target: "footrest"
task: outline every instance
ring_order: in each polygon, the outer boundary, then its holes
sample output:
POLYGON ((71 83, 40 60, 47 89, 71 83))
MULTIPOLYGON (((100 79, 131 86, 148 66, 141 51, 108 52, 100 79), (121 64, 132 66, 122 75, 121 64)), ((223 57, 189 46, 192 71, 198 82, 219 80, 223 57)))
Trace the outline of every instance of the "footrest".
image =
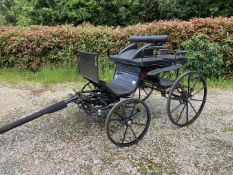
POLYGON ((163 87, 167 88, 172 86, 174 82, 174 81, 166 79, 161 79, 160 82, 160 86, 163 87))
POLYGON ((148 76, 154 76, 160 73, 165 72, 166 72, 178 69, 182 67, 182 65, 181 64, 178 64, 171 66, 159 69, 154 70, 147 73, 148 76))

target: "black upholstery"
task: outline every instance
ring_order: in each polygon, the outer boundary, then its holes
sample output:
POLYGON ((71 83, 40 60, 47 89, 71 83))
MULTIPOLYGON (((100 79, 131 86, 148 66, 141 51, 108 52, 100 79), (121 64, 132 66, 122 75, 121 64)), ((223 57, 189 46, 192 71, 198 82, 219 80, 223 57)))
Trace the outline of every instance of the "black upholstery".
POLYGON ((92 81, 93 82, 98 83, 99 79, 98 78, 98 54, 90 52, 80 51, 79 52, 78 65, 78 69, 81 75, 87 79, 92 81))
POLYGON ((134 66, 117 63, 116 71, 114 77, 111 82, 107 83, 104 82, 98 79, 98 56, 96 53, 80 51, 79 50, 78 68, 81 75, 93 83, 95 83, 100 88, 105 90, 114 95, 118 97, 122 97, 131 95, 135 90, 137 88, 139 77, 140 68, 134 66))
POLYGON ((134 92, 135 86, 132 86, 124 82, 122 82, 115 80, 113 80, 109 83, 105 85, 110 89, 116 94, 119 96, 125 96, 130 95, 133 90, 134 92))
POLYGON ((167 41, 168 36, 166 35, 154 35, 150 36, 130 36, 130 41, 133 42, 139 42, 154 43, 166 43, 167 41))

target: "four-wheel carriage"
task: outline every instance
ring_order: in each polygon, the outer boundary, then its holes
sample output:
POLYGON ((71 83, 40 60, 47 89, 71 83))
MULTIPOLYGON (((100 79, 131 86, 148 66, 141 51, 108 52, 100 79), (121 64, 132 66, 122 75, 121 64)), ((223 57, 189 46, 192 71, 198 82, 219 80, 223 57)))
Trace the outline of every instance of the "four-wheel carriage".
POLYGON ((167 112, 170 120, 176 125, 181 127, 189 125, 197 119, 203 109, 207 95, 207 89, 205 79, 200 73, 192 71, 187 71, 179 76, 179 71, 188 60, 185 56, 186 51, 178 50, 175 55, 164 54, 167 48, 163 44, 167 41, 167 36, 161 35, 157 36, 135 36, 129 37, 132 43, 121 51, 118 55, 111 55, 110 60, 114 61, 116 65, 116 70, 111 82, 106 83, 98 79, 98 56, 94 53, 80 51, 79 69, 82 76, 90 81, 83 87, 82 92, 89 96, 95 96, 108 104, 100 109, 93 110, 93 104, 91 101, 83 106, 86 111, 91 111, 95 114, 102 113, 108 113, 106 120, 106 128, 109 139, 115 144, 119 146, 128 146, 139 141, 148 129, 151 117, 147 105, 143 102, 151 95, 154 90, 161 92, 162 96, 167 98, 167 112), (165 73, 168 72, 173 72, 174 80, 167 79, 165 73), (140 47, 140 42, 149 43, 140 47), (101 109, 111 109, 109 113, 101 109), (87 69, 92 63, 91 69, 87 69), (122 101, 119 99, 126 99, 122 101), (139 103, 141 107, 138 107, 139 103))
POLYGON ((0 133, 3 133, 43 115, 55 112, 66 107, 68 103, 73 102, 77 104, 90 116, 103 116, 106 120, 106 129, 107 135, 111 142, 120 147, 129 146, 136 143, 143 138, 149 127, 151 119, 150 110, 144 101, 151 95, 153 90, 161 91, 162 96, 167 97, 167 112, 170 119, 176 126, 186 126, 194 122, 201 112, 204 106, 206 100, 207 92, 206 82, 202 75, 197 72, 192 71, 188 71, 179 76, 179 70, 188 61, 185 56, 186 51, 177 51, 175 55, 171 55, 165 54, 166 50, 165 46, 162 45, 166 43, 167 36, 163 35, 157 35, 155 36, 135 36, 129 37, 132 43, 121 51, 118 55, 111 55, 110 59, 116 63, 116 69, 113 78, 109 83, 99 80, 98 73, 98 56, 96 53, 81 51, 79 52, 78 67, 80 74, 89 81, 80 91, 75 93, 71 98, 57 103, 27 117, 21 119, 7 126, 0 128, 0 133), (176 80, 165 79, 164 73, 174 71, 175 72, 176 80), (148 43, 141 47, 141 42, 148 43))

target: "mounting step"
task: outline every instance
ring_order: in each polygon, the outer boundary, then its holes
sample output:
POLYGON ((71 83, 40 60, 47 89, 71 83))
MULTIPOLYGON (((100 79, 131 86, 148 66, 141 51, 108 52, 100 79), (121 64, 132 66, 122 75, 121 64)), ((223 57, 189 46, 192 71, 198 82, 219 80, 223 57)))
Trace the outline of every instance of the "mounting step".
POLYGON ((166 79, 160 79, 160 83, 159 83, 161 87, 167 88, 172 86, 174 82, 174 81, 166 79))

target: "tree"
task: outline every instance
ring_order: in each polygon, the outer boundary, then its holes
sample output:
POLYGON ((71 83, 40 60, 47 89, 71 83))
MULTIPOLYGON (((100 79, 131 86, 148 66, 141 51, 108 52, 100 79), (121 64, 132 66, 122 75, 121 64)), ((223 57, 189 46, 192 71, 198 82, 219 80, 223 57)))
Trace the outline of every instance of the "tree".
POLYGON ((6 24, 9 23, 14 24, 16 23, 16 19, 14 14, 12 13, 11 8, 13 5, 14 7, 14 0, 0 0, 0 20, 2 24, 6 24))
POLYGON ((175 19, 175 18, 188 20, 193 17, 224 16, 233 16, 233 5, 232 0, 189 0, 115 0, 39 0, 0 0, 0 24, 27 25, 33 24, 40 25, 49 25, 72 24, 77 25, 86 21, 90 22, 96 25, 124 26, 137 23, 148 22, 161 19, 175 19))

